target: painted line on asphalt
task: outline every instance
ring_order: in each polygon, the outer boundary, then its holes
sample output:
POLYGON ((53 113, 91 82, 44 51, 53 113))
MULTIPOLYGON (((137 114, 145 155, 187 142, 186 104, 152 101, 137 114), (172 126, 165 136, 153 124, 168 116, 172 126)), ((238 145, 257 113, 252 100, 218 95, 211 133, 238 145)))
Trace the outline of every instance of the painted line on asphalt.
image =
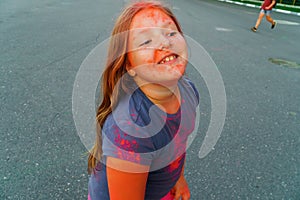
POLYGON ((300 25, 300 23, 295 22, 291 21, 283 20, 275 20, 278 24, 291 25, 295 25, 296 26, 300 25))
MULTIPOLYGON (((239 2, 230 0, 219 0, 217 1, 230 3, 234 4, 241 5, 249 7, 259 8, 262 6, 259 6, 252 4, 239 2)), ((273 11, 286 14, 290 14, 298 16, 300 16, 300 13, 290 11, 279 9, 274 8, 273 11)))
POLYGON ((233 31, 231 30, 233 29, 230 29, 219 27, 214 28, 218 31, 229 32, 233 31))

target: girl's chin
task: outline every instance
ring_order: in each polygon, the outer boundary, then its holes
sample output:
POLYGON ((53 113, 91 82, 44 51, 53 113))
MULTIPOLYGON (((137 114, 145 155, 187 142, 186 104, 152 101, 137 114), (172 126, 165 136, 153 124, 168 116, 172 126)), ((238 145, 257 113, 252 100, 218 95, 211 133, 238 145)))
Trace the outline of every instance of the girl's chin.
POLYGON ((184 72, 178 71, 174 71, 168 75, 170 76, 164 80, 161 81, 163 82, 167 85, 176 85, 179 80, 181 79, 184 74, 184 72))

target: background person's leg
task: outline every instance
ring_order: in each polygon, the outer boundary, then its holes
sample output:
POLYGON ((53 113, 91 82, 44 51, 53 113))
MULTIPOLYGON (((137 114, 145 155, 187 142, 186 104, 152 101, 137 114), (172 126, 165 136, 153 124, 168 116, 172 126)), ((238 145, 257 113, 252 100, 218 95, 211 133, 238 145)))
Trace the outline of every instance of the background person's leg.
POLYGON ((265 14, 264 12, 260 12, 256 23, 255 26, 256 30, 258 28, 265 14))
POLYGON ((261 10, 259 14, 258 18, 254 27, 251 28, 252 31, 255 32, 257 31, 257 29, 261 22, 265 14, 265 11, 263 10, 261 10))
POLYGON ((270 15, 266 15, 266 20, 272 24, 271 29, 273 29, 275 27, 276 23, 271 17, 270 15))

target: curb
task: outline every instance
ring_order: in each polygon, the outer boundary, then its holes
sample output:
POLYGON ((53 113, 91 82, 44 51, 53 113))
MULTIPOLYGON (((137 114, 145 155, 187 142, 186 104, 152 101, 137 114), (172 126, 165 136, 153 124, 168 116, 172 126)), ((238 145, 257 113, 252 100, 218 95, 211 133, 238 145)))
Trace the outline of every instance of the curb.
MULTIPOLYGON (((262 6, 258 6, 254 4, 247 3, 243 3, 238 1, 228 0, 219 0, 217 1, 223 2, 235 4, 240 5, 246 6, 248 7, 259 8, 262 6)), ((273 11, 286 14, 290 14, 298 16, 300 16, 300 13, 286 10, 281 9, 277 9, 275 8, 271 10, 273 11)))

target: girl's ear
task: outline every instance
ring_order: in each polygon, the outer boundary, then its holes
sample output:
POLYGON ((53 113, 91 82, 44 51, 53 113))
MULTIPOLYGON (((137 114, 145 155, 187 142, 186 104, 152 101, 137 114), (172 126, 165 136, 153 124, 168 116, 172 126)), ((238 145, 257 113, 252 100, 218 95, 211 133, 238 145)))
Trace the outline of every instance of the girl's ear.
POLYGON ((128 69, 130 70, 127 70, 128 74, 132 77, 136 76, 136 72, 132 69, 128 69))
POLYGON ((126 69, 128 74, 132 77, 133 77, 137 74, 136 73, 133 69, 127 57, 126 62, 126 69))

